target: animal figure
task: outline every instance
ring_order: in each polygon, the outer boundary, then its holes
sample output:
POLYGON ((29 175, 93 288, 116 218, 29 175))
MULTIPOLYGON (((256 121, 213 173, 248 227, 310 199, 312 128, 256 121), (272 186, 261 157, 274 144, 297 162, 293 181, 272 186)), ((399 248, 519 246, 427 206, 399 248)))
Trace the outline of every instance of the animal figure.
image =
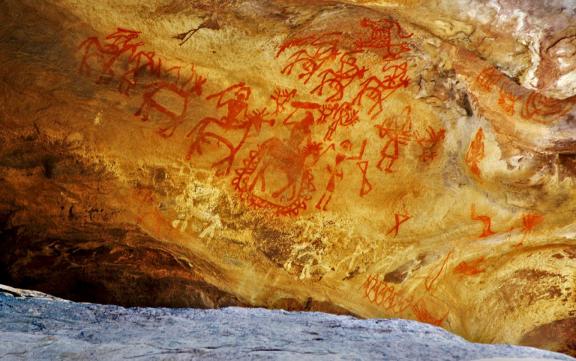
POLYGON ((383 105, 387 98, 391 96, 398 89, 408 87, 410 80, 407 74, 408 66, 407 62, 402 62, 404 63, 387 64, 383 66, 381 77, 372 76, 367 79, 361 84, 361 88, 354 99, 352 103, 359 106, 362 106, 362 101, 367 97, 373 104, 368 110, 368 114, 372 115, 372 119, 375 119, 383 110, 383 105))
POLYGON ((190 100, 192 96, 201 96, 203 86, 207 80, 206 78, 197 74, 194 67, 192 66, 190 77, 181 85, 178 81, 172 82, 163 80, 155 82, 146 86, 146 90, 143 96, 143 101, 140 107, 133 115, 141 117, 142 122, 149 120, 150 114, 153 110, 161 114, 170 120, 167 126, 158 129, 158 133, 163 137, 171 137, 178 126, 182 124, 187 114, 190 100), (174 107, 174 102, 180 103, 174 107), (167 102, 169 98, 171 102, 167 102))
POLYGON ((393 31, 395 32, 397 37, 401 39, 410 38, 413 34, 406 34, 397 21, 390 19, 381 19, 376 21, 366 18, 361 20, 360 26, 371 30, 369 38, 357 40, 354 47, 358 50, 369 49, 383 49, 384 53, 383 56, 384 60, 398 59, 400 54, 410 51, 410 47, 408 43, 404 42, 393 43, 392 38, 393 31))
POLYGON ((115 73, 113 67, 118 59, 122 56, 128 55, 128 63, 133 61, 135 56, 138 52, 138 48, 145 44, 142 42, 134 42, 139 36, 140 32, 128 29, 118 28, 117 31, 105 37, 105 42, 103 43, 96 37, 90 37, 84 41, 79 45, 79 49, 83 51, 83 55, 79 70, 81 74, 90 75, 94 65, 99 67, 100 76, 97 82, 103 82, 108 81, 114 77, 115 73), (97 64, 92 64, 94 59, 97 64))
POLYGON ((479 128, 473 140, 470 145, 465 157, 465 161, 473 175, 480 179, 481 176, 480 163, 484 158, 485 154, 484 141, 484 133, 482 128, 479 128))
POLYGON ((139 51, 128 60, 128 70, 122 74, 121 79, 120 77, 119 91, 125 95, 129 95, 130 90, 137 85, 137 78, 142 72, 147 70, 151 74, 153 74, 159 77, 161 72, 161 61, 155 62, 155 53, 152 51, 139 51))
POLYGON ((311 198, 311 194, 315 189, 311 169, 318 160, 321 154, 321 144, 311 141, 311 127, 314 120, 311 112, 307 112, 305 118, 293 126, 289 139, 283 140, 276 137, 269 139, 261 144, 256 151, 251 152, 249 159, 245 161, 245 167, 236 171, 238 175, 233 181, 233 186, 248 199, 250 205, 259 208, 269 208, 276 209, 277 213, 283 215, 297 215, 301 209, 306 209, 307 201, 311 198), (282 185, 272 182, 274 186, 269 185, 270 176, 273 180, 286 179, 282 185))
POLYGON ((325 86, 328 86, 335 92, 325 100, 329 102, 334 101, 339 101, 343 99, 345 90, 356 78, 361 79, 367 70, 365 67, 360 68, 357 63, 357 59, 353 56, 354 52, 348 52, 341 56, 339 66, 336 70, 332 69, 328 69, 321 72, 319 75, 322 79, 321 83, 311 91, 312 94, 316 94, 322 97, 325 86))
POLYGON ((204 154, 203 145, 210 144, 210 141, 216 141, 218 145, 224 145, 229 151, 228 156, 220 160, 213 163, 212 166, 217 169, 217 175, 222 176, 228 175, 238 153, 242 148, 248 138, 254 129, 256 135, 260 133, 263 124, 266 123, 273 127, 275 122, 274 119, 265 119, 268 114, 266 109, 249 112, 249 106, 248 102, 251 94, 251 89, 243 84, 245 83, 238 83, 218 93, 208 96, 207 100, 218 98, 216 108, 226 108, 226 114, 220 118, 210 117, 203 118, 187 135, 193 139, 186 157, 189 161, 196 154, 201 157, 204 154), (239 140, 234 141, 229 132, 235 133, 240 132, 239 140))
MULTIPOLYGON (((303 79, 305 84, 327 63, 337 58, 340 53, 337 46, 339 37, 342 33, 326 33, 316 37, 306 38, 299 42, 295 41, 291 44, 302 46, 307 45, 314 49, 302 49, 295 52, 289 58, 290 62, 282 69, 281 73, 289 76, 297 65, 302 71, 298 76, 299 79, 303 79)), ((289 46, 285 45, 278 54, 278 55, 289 46)))

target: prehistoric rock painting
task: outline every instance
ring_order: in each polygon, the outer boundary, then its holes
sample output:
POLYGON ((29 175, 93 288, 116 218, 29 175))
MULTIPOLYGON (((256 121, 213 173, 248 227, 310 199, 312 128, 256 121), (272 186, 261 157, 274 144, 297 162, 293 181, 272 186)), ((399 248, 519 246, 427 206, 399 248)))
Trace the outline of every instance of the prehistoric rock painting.
POLYGON ((255 135, 259 134, 264 123, 274 125, 274 119, 265 119, 268 114, 266 109, 258 110, 249 110, 249 100, 251 93, 251 88, 242 83, 238 83, 220 92, 208 96, 206 100, 216 99, 216 109, 226 109, 226 114, 220 118, 208 117, 201 119, 187 135, 192 140, 186 158, 189 160, 193 158, 194 154, 201 156, 203 152, 202 148, 204 144, 210 143, 210 140, 222 144, 228 149, 229 153, 226 157, 213 163, 211 166, 217 169, 216 175, 225 176, 229 174, 238 153, 242 148, 249 136, 255 135), (229 132, 240 132, 241 136, 235 144, 229 137, 229 132))
POLYGON ((189 103, 192 96, 202 96, 202 85, 206 82, 206 78, 198 75, 193 66, 190 71, 191 75, 184 83, 180 84, 177 77, 175 82, 159 81, 145 86, 146 91, 143 95, 142 106, 133 114, 141 117, 142 121, 149 120, 151 111, 156 111, 166 116, 170 121, 166 127, 162 127, 158 129, 158 133, 164 137, 171 137, 176 129, 184 122, 188 112, 189 103), (172 108, 162 103, 162 96, 163 94, 179 100, 180 107, 176 108, 172 108))
MULTIPOLYGON (((437 266, 433 267, 420 286, 424 286, 422 294, 417 298, 413 295, 417 293, 413 290, 409 292, 398 289, 398 286, 384 281, 385 277, 370 274, 362 286, 364 290, 363 295, 371 303, 380 307, 384 310, 396 314, 405 314, 409 311, 414 318, 422 322, 428 323, 437 326, 441 326, 450 314, 448 310, 440 317, 434 316, 430 310, 426 300, 434 298, 434 294, 439 278, 445 274, 452 253, 449 253, 445 258, 439 261, 437 266)), ((459 270, 463 267, 461 264, 454 268, 459 270)))
POLYGON ((473 140, 470 145, 466 154, 465 161, 469 168, 471 173, 476 177, 481 178, 480 162, 484 159, 485 154, 484 147, 484 133, 482 128, 479 128, 473 140))
POLYGON ((158 128, 157 134, 168 139, 186 119, 188 115, 190 102, 193 97, 200 97, 207 79, 198 73, 195 66, 191 65, 188 70, 180 65, 167 67, 154 51, 143 50, 144 42, 139 40, 140 32, 119 27, 115 32, 105 36, 102 40, 96 37, 90 37, 83 41, 79 46, 82 56, 79 71, 82 75, 91 76, 96 73, 96 80, 98 84, 109 83, 114 80, 119 83, 118 90, 127 97, 136 86, 142 87, 141 103, 134 115, 144 121, 150 120, 152 112, 156 114, 159 122, 166 124, 158 128))
POLYGON ((571 110, 576 102, 576 99, 573 99, 573 102, 559 100, 546 97, 536 92, 532 92, 527 96, 526 96, 523 102, 521 110, 521 117, 525 119, 538 119, 539 117, 558 116, 562 116, 571 110))
MULTIPOLYGON (((227 303, 219 300, 224 291, 246 305, 350 313, 363 317, 404 317, 438 325, 475 341, 517 343, 532 329, 573 317, 574 301, 574 179, 576 172, 573 81, 568 70, 573 68, 570 28, 558 32, 550 17, 540 18, 538 9, 520 9, 540 21, 508 22, 517 32, 502 28, 505 17, 491 17, 490 27, 473 16, 464 24, 461 5, 442 0, 438 4, 395 2, 395 8, 361 6, 353 2, 291 1, 169 1, 161 6, 93 2, 87 12, 83 1, 59 0, 50 12, 63 11, 62 24, 28 19, 24 1, 9 0, 1 5, 10 28, 4 36, 2 89, 7 89, 0 111, 4 123, 0 173, 0 223, 8 224, 0 231, 10 243, 0 263, 15 280, 25 274, 12 254, 31 254, 28 273, 49 255, 76 266, 104 257, 121 263, 128 249, 140 250, 147 238, 154 241, 142 262, 132 262, 138 273, 157 281, 167 273, 162 263, 174 264, 181 277, 201 281, 199 286, 174 282, 153 305, 216 307, 227 303), (59 257, 61 238, 86 249, 59 257), (33 243, 39 229, 46 233, 46 246, 33 243), (170 257, 155 262, 158 248, 169 250, 170 257), (542 34, 536 38, 519 38, 518 34, 542 34), (104 16, 104 10, 123 16, 104 16), (116 243, 126 246, 117 254, 116 243)), ((500 1, 502 8, 512 13, 523 4, 500 1)), ((103 271, 96 276, 112 283, 103 271)))
POLYGON ((374 20, 365 18, 360 21, 360 26, 370 30, 369 35, 355 41, 355 48, 364 50, 367 49, 373 50, 382 55, 383 60, 395 59, 399 59, 402 53, 410 52, 410 44, 402 39, 411 38, 413 34, 406 33, 395 19, 380 19, 374 20), (399 39, 397 40, 393 39, 393 33, 399 39))
POLYGON ((400 230, 400 226, 404 223, 408 221, 411 217, 408 212, 405 211, 401 213, 395 213, 394 216, 395 225, 391 228, 390 229, 386 234, 391 234, 395 237, 397 236, 400 230))
POLYGON ((398 291, 394 285, 385 283, 378 275, 369 275, 363 285, 364 291, 364 296, 372 303, 382 307, 386 310, 393 312, 397 314, 401 314, 412 307, 414 302, 414 296, 411 295, 407 296, 398 291))
POLYGON ((479 274, 485 272, 485 269, 481 267, 485 260, 484 257, 482 257, 469 261, 463 261, 458 264, 453 270, 454 273, 470 276, 474 276, 479 274))
POLYGON ((449 251, 440 261, 434 263, 433 267, 430 271, 426 276, 424 282, 425 289, 429 294, 433 294, 438 287, 441 277, 445 274, 448 267, 449 262, 453 256, 453 251, 449 251))
POLYGON ((494 67, 488 67, 480 72, 476 79, 477 86, 485 93, 497 92, 497 104, 506 115, 513 116, 516 114, 520 114, 521 119, 526 120, 544 123, 548 123, 548 118, 552 117, 557 119, 565 115, 573 108, 576 101, 575 97, 564 100, 549 98, 544 95, 534 91, 523 91, 522 93, 516 94, 519 90, 518 86, 498 70, 494 67))
POLYGON ((538 225, 544 221, 544 216, 543 216, 539 214, 525 214, 522 218, 523 227, 522 228, 522 232, 527 233, 529 233, 533 231, 538 225))
POLYGON ((297 89, 290 89, 292 90, 286 89, 276 88, 273 93, 270 97, 275 103, 275 110, 273 115, 279 115, 285 111, 286 107, 297 94, 297 89))
MULTIPOLYGON (((360 20, 360 32, 354 36, 353 50, 345 51, 341 32, 327 32, 289 39, 279 46, 276 58, 287 59, 279 73, 295 77, 305 85, 311 85, 306 95, 294 89, 276 87, 269 98, 274 104, 255 104, 251 86, 241 82, 203 97, 206 77, 199 74, 193 65, 185 72, 180 65, 169 67, 152 51, 143 50, 144 42, 139 40, 141 32, 121 28, 101 40, 92 36, 80 44, 82 55, 80 72, 89 76, 93 71, 99 72, 98 83, 118 78, 120 91, 128 96, 138 85, 142 100, 134 115, 146 122, 154 117, 164 124, 157 131, 161 137, 170 138, 184 122, 194 123, 187 135, 189 144, 185 159, 194 164, 207 160, 218 177, 232 176, 232 186, 248 205, 256 209, 272 209, 276 215, 297 215, 304 210, 328 211, 331 202, 347 172, 356 172, 354 178, 360 177, 357 195, 362 198, 375 189, 369 177, 371 163, 380 171, 392 172, 393 165, 400 158, 401 148, 414 138, 422 149, 421 160, 427 163, 435 158, 446 131, 427 127, 425 137, 413 131, 410 105, 401 115, 385 118, 380 125, 375 125, 382 140, 379 159, 369 159, 370 148, 379 144, 368 139, 354 140, 341 138, 361 122, 367 114, 372 122, 385 114, 385 103, 396 91, 409 85, 408 62, 402 57, 410 51, 409 34, 393 19, 365 19, 360 20), (193 120, 190 109, 192 99, 201 100, 205 104, 213 103, 217 113, 193 120), (367 51, 375 51, 385 62, 379 72, 373 72, 358 59, 367 51), (263 138, 263 125, 286 130, 287 138, 275 136, 263 138), (323 129, 324 137, 315 139, 316 129, 323 129), (307 205, 315 197, 315 207, 307 205), (258 146, 245 147, 256 142, 258 146)), ((398 223, 390 233, 397 235, 401 224, 408 220, 397 215, 398 223)))
MULTIPOLYGON (((202 160, 208 161, 218 177, 233 175, 232 185, 242 199, 253 208, 271 209, 278 215, 296 215, 307 208, 326 212, 346 172, 352 171, 359 175, 358 196, 363 197, 375 189, 369 178, 370 165, 375 163, 376 169, 392 173, 392 167, 399 158, 401 147, 414 137, 422 149, 421 160, 432 161, 444 136, 444 130, 426 129, 427 136, 422 137, 412 131, 410 106, 399 116, 404 123, 399 126, 396 117, 386 118, 377 128, 379 137, 384 140, 379 159, 368 159, 369 148, 378 144, 367 139, 354 141, 342 138, 342 134, 349 133, 367 113, 373 121, 384 113, 384 103, 398 89, 407 87, 410 81, 407 75, 408 63, 401 57, 410 51, 408 40, 412 35, 403 31, 398 22, 391 19, 374 20, 365 18, 360 21, 360 32, 353 44, 354 50, 344 52, 341 32, 328 32, 289 39, 280 45, 276 58, 288 57, 280 72, 287 76, 296 75, 300 82, 313 85, 304 98, 297 89, 276 88, 269 97, 273 104, 254 105, 251 86, 241 82, 203 97, 206 77, 199 74, 193 65, 188 69, 178 66, 167 67, 153 51, 143 50, 144 42, 139 40, 141 32, 121 28, 102 39, 91 37, 81 43, 82 58, 80 68, 82 74, 98 73, 97 83, 108 82, 118 77, 120 91, 128 96, 138 85, 142 100, 134 115, 145 121, 155 118, 164 124, 156 131, 161 136, 169 139, 184 122, 194 123, 187 135, 189 144, 185 159, 195 164, 202 160), (214 104, 215 110, 221 114, 193 120, 190 114, 190 103, 193 98, 214 104), (379 73, 374 74, 357 58, 367 51, 376 51, 386 62, 379 73), (285 128, 289 135, 285 138, 275 136, 267 139, 262 138, 262 125, 285 128), (324 135, 321 139, 314 139, 315 129, 323 129, 324 135), (246 148, 247 143, 259 143, 256 148, 246 148), (316 197, 314 208, 307 204, 316 197), (318 168, 322 157, 324 172, 318 168), (213 159, 218 152, 222 158, 213 159)), ((397 234, 403 219, 392 233, 397 234)))
POLYGON ((361 88, 354 99, 353 103, 363 107, 362 101, 366 98, 371 105, 368 110, 368 114, 374 119, 380 115, 384 110, 383 105, 385 101, 399 89, 406 88, 409 84, 410 80, 407 76, 408 65, 407 61, 396 64, 389 64, 383 65, 381 72, 368 78, 361 84, 361 88))
POLYGON ((430 324, 436 326, 441 326, 449 314, 447 311, 441 318, 434 317, 427 308, 424 302, 420 301, 419 303, 412 306, 412 311, 416 317, 418 321, 430 324))
POLYGON ((279 50, 276 55, 276 58, 283 54, 286 50, 296 46, 299 47, 310 46, 313 50, 301 49, 292 53, 289 57, 289 63, 282 68, 281 73, 287 75, 291 75, 293 71, 301 72, 297 74, 298 78, 306 84, 311 80, 314 75, 318 75, 319 71, 328 63, 336 59, 340 54, 340 50, 338 49, 339 39, 343 33, 337 32, 327 33, 300 38, 290 40, 281 45, 279 50))
POLYGON ((401 54, 411 51, 410 46, 405 40, 394 44, 393 34, 400 39, 410 38, 412 34, 405 34, 397 22, 389 19, 383 19, 376 21, 364 18, 361 22, 362 27, 371 29, 368 35, 364 33, 358 34, 358 40, 353 44, 356 50, 344 52, 340 49, 344 46, 341 32, 329 32, 291 39, 281 45, 275 57, 279 57, 293 48, 298 48, 288 56, 288 62, 280 72, 285 75, 291 75, 295 71, 301 71, 297 76, 307 85, 313 78, 315 86, 309 92, 324 98, 324 102, 331 102, 342 101, 346 96, 346 90, 353 85, 359 86, 357 94, 345 100, 362 108, 362 102, 366 97, 371 103, 368 113, 375 119, 383 110, 383 102, 398 89, 407 87, 410 81, 407 75, 408 62, 403 60, 401 54), (382 51, 385 62, 380 71, 375 73, 358 61, 358 55, 364 53, 366 49, 382 51))
POLYGON ((278 215, 297 215, 300 210, 307 209, 307 203, 315 189, 311 168, 318 160, 321 154, 321 144, 312 142, 310 129, 314 121, 312 113, 308 111, 304 118, 294 123, 286 123, 291 125, 290 137, 286 141, 276 137, 266 140, 250 153, 249 158, 244 161, 244 167, 237 170, 237 177, 232 181, 235 188, 250 205, 257 208, 273 208, 278 215), (283 176, 281 183, 277 183, 279 173, 283 176))
POLYGON ((362 176, 362 183, 359 192, 359 196, 363 197, 369 193, 373 188, 373 187, 369 180, 367 175, 368 171, 369 161, 360 161, 356 163, 361 172, 362 176))
MULTIPOLYGON (((338 192, 338 183, 345 182, 346 172, 354 171, 347 164, 355 164, 360 176, 358 195, 362 198, 375 189, 369 177, 371 163, 378 171, 393 172, 394 163, 401 157, 401 149, 413 140, 421 148, 420 161, 430 162, 437 156, 445 136, 445 129, 428 126, 421 135, 412 125, 411 107, 407 106, 401 115, 391 116, 385 111, 385 103, 396 91, 409 85, 408 69, 409 63, 402 57, 411 50, 408 40, 412 35, 403 31, 399 24, 391 19, 372 20, 363 18, 352 52, 342 50, 346 42, 339 31, 330 31, 288 39, 280 45, 275 57, 284 62, 279 73, 289 77, 293 76, 309 89, 307 96, 294 89, 276 88, 270 96, 278 126, 289 128, 290 135, 284 140, 275 137, 264 141, 245 158, 233 181, 234 188, 252 207, 276 209, 276 214, 298 214, 300 210, 312 209, 327 211, 333 198, 338 192), (364 121, 374 121, 386 115, 380 124, 376 124, 377 136, 384 142, 379 144, 374 137, 354 141, 343 137, 364 121), (385 61, 380 72, 374 73, 358 59, 362 53, 375 50, 385 61), (270 174, 285 174, 286 180, 275 189, 270 182, 270 174), (372 147, 380 147, 380 157, 369 159, 372 147), (323 139, 313 139, 317 129, 324 129, 323 139), (312 198, 316 199, 313 209, 307 204, 312 198), (317 167, 322 163, 324 171, 317 167), (278 203, 282 199, 287 203, 278 203)), ((390 233, 396 235, 405 215, 399 216, 399 224, 390 233)), ((192 143, 197 147, 198 139, 192 143)))
POLYGON ((437 130, 430 126, 426 130, 426 136, 420 136, 417 131, 414 132, 414 136, 417 142, 421 148, 421 153, 419 157, 423 162, 430 162, 434 160, 438 155, 439 150, 438 149, 441 144, 444 141, 446 130, 441 128, 437 130))
POLYGON ((491 217, 487 216, 488 215, 477 214, 475 205, 471 205, 471 218, 473 221, 477 221, 482 223, 483 225, 483 230, 479 237, 482 238, 488 237, 493 235, 496 233, 491 229, 492 225, 492 222, 491 217))
MULTIPOLYGON (((347 161, 356 161, 362 172, 363 178, 362 185, 360 191, 360 196, 364 196, 370 191, 372 187, 366 178, 366 174, 368 165, 368 161, 362 161, 367 143, 366 139, 361 145, 358 155, 350 155, 353 145, 349 140, 344 140, 339 146, 341 150, 336 154, 333 165, 328 164, 326 167, 329 177, 325 190, 315 207, 320 210, 326 211, 329 203, 336 189, 336 184, 344 178, 344 173, 342 168, 342 164, 347 161)), ((330 146, 334 149, 334 143, 330 146)))
POLYGON ((322 97, 326 91, 326 87, 330 88, 333 92, 330 96, 326 98, 326 102, 338 101, 342 100, 344 96, 344 92, 352 83, 356 79, 362 79, 367 69, 364 67, 361 68, 357 65, 358 61, 354 54, 356 53, 360 53, 360 51, 354 52, 345 52, 339 59, 339 64, 337 64, 335 69, 327 69, 318 74, 321 79, 320 83, 310 93, 322 97))
POLYGON ((84 41, 79 46, 79 50, 82 51, 83 55, 79 70, 81 74, 91 75, 92 71, 97 70, 99 73, 98 82, 109 81, 116 76, 114 69, 117 61, 124 57, 128 57, 128 62, 132 67, 128 71, 121 75, 120 88, 121 91, 124 84, 133 85, 135 81, 134 77, 141 67, 148 67, 148 70, 154 70, 155 66, 153 59, 153 53, 144 52, 138 49, 145 44, 141 41, 135 42, 141 32, 120 28, 117 31, 106 36, 102 43, 97 37, 90 37, 84 41), (143 59, 149 60, 147 62, 142 63, 143 59))
POLYGON ((382 124, 374 126, 378 129, 378 136, 384 140, 384 145, 380 152, 380 158, 376 166, 379 170, 387 172, 393 172, 392 168, 394 164, 400 157, 401 146, 406 146, 412 137, 412 124, 411 109, 408 105, 402 112, 400 116, 385 119, 382 124))

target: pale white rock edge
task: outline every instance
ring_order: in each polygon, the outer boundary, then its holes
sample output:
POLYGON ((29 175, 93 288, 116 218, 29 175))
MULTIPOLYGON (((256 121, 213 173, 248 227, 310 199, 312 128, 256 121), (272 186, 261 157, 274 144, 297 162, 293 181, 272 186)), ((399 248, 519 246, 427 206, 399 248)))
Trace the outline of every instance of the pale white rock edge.
POLYGON ((33 291, 26 291, 0 286, 0 360, 267 360, 475 360, 576 360, 564 355, 526 347, 475 344, 435 327, 413 321, 390 319, 361 320, 350 317, 316 313, 302 313, 259 309, 229 308, 214 310, 150 308, 125 308, 117 306, 70 302, 33 291))

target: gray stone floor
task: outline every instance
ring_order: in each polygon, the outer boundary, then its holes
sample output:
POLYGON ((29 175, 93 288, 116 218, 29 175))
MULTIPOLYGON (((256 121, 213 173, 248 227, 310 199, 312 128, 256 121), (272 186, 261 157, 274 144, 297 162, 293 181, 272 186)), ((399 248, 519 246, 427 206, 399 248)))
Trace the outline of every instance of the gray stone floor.
POLYGON ((298 313, 257 309, 228 308, 219 310, 126 308, 104 305, 73 303, 36 293, 0 288, 0 360, 268 360, 467 360, 490 359, 508 360, 512 358, 559 360, 576 360, 567 356, 535 349, 505 345, 486 345, 470 343, 441 329, 417 322, 393 319, 364 320, 318 313, 298 313))

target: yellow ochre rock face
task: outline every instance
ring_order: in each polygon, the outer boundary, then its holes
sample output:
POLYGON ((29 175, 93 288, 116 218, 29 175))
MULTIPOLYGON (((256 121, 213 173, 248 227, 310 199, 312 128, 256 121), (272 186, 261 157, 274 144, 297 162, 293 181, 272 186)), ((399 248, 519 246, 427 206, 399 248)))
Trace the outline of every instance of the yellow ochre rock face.
POLYGON ((478 342, 526 344, 576 355, 576 238, 574 187, 576 172, 576 22, 573 5, 549 4, 545 10, 535 1, 425 1, 181 0, 131 1, 10 0, 0 3, 0 186, 0 283, 33 288, 75 300, 145 306, 214 307, 233 305, 323 311, 367 317, 399 317, 431 323, 478 342))

